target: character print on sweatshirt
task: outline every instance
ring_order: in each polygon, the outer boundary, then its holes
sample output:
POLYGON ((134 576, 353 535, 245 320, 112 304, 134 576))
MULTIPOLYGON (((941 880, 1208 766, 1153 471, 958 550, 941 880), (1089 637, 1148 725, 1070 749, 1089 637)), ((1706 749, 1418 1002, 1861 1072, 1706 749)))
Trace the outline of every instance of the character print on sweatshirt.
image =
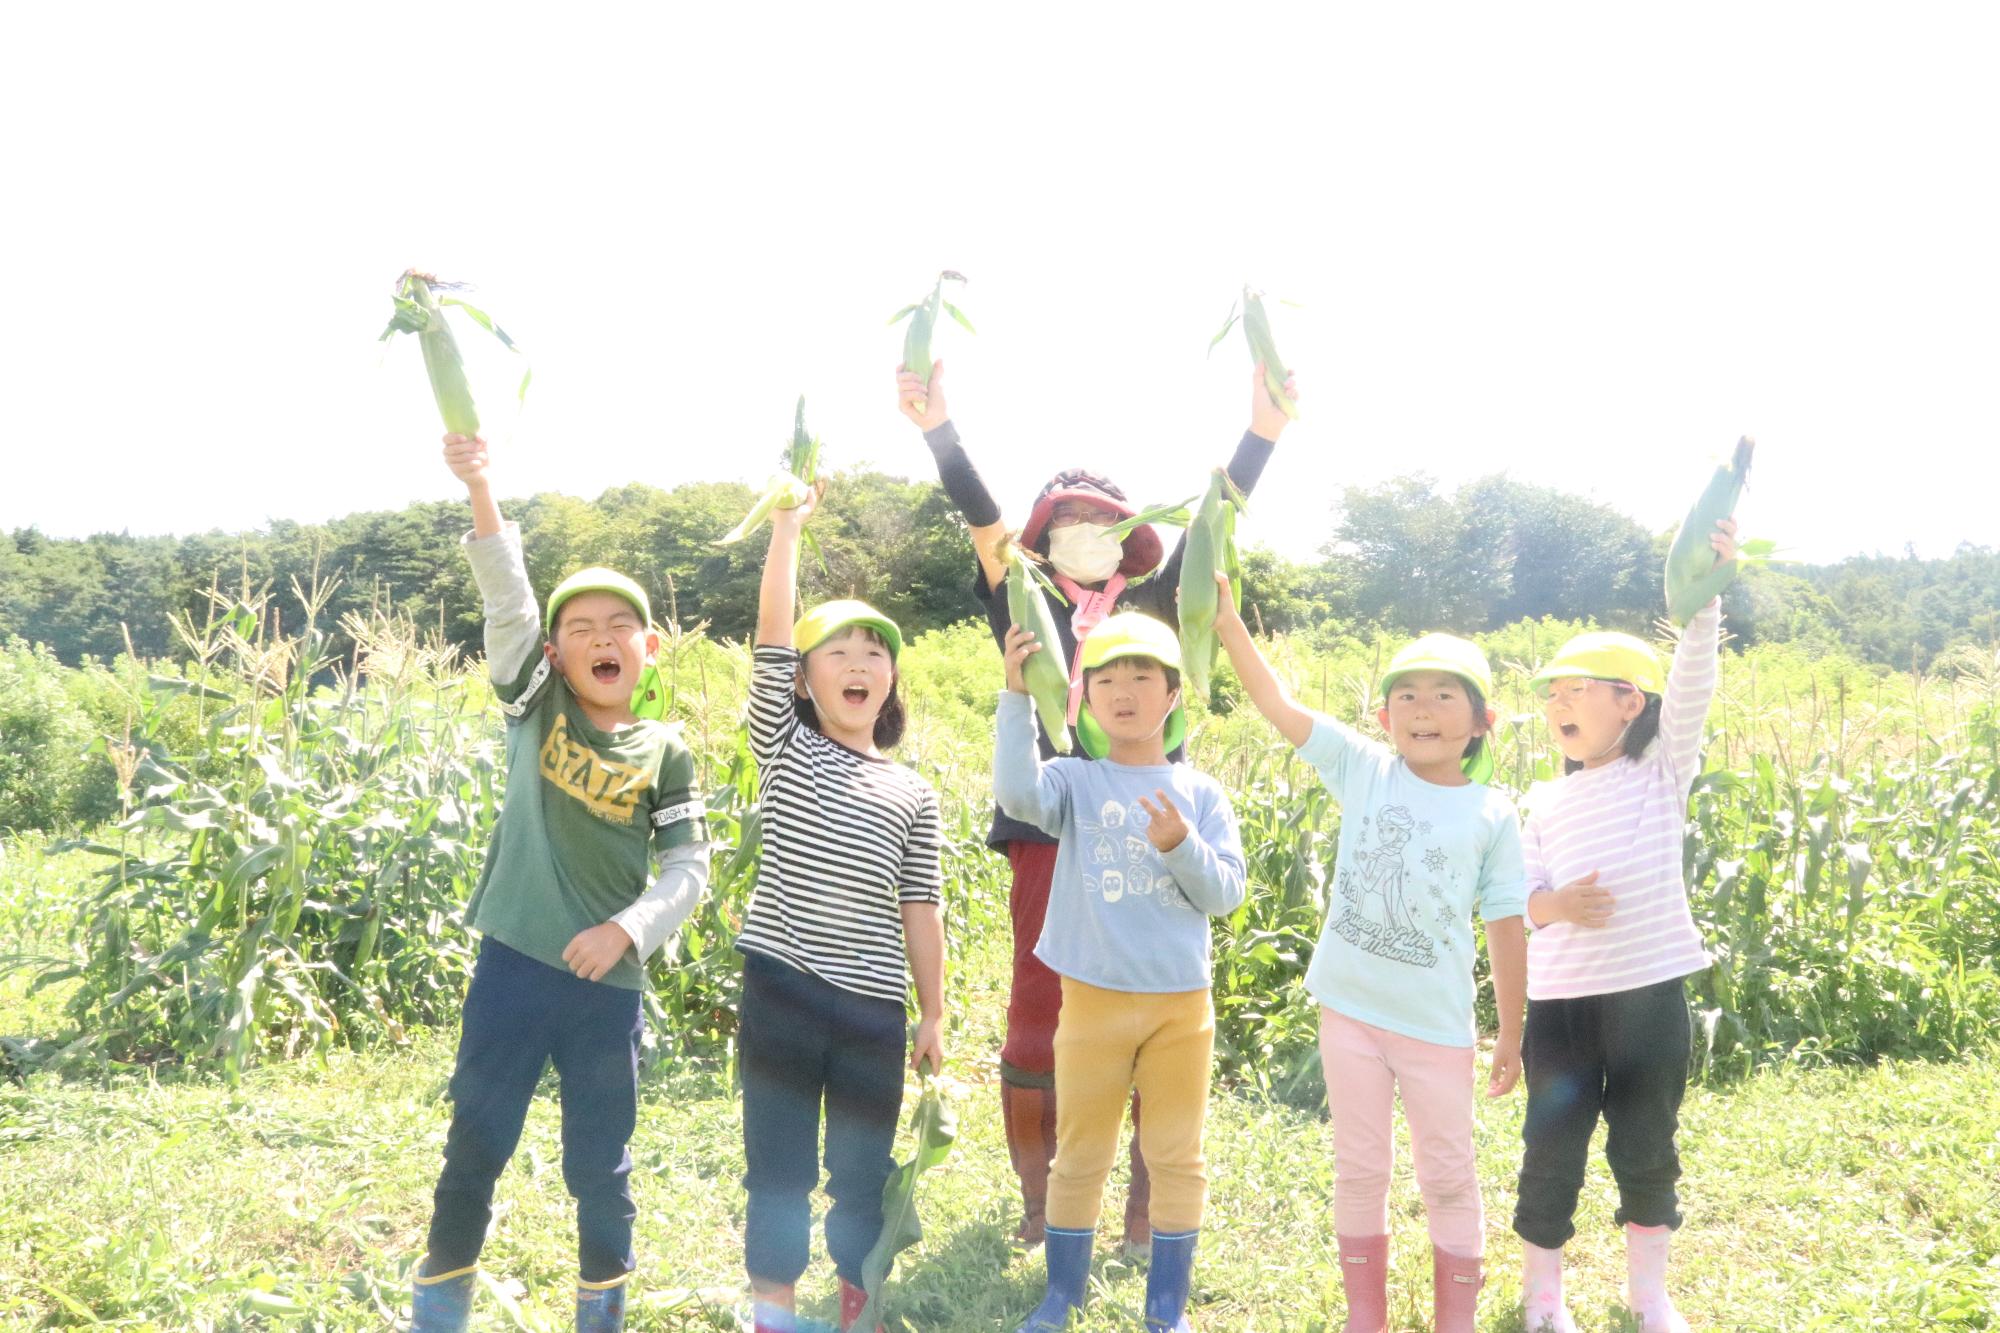
POLYGON ((1098 810, 1095 819, 1079 814, 1078 827, 1087 853, 1081 858, 1085 890, 1107 905, 1158 901, 1163 906, 1193 907, 1160 860, 1145 832, 1151 817, 1137 800, 1129 804, 1108 798, 1098 810))

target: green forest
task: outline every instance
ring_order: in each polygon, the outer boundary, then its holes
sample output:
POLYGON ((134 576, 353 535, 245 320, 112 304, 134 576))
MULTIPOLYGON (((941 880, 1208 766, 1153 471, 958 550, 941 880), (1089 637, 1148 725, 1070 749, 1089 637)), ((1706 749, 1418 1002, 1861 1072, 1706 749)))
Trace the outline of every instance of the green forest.
MULTIPOLYGON (((1256 548, 1246 561, 1246 611, 1264 631, 1484 631, 1545 615, 1647 633, 1661 606, 1661 565, 1671 533, 1654 533, 1608 506, 1495 474, 1447 492, 1421 474, 1349 490, 1330 508, 1317 560, 1299 562, 1256 548)), ((183 656, 172 620, 206 615, 211 587, 237 593, 267 589, 283 623, 299 622, 303 589, 337 579, 328 622, 352 610, 397 610, 463 648, 476 649, 481 619, 476 592, 456 545, 470 523, 464 502, 435 501, 312 524, 277 521, 255 532, 55 539, 25 528, 0 539, 0 638, 44 644, 65 664, 113 659, 129 647, 144 658, 183 656)), ((1791 643, 1812 654, 1835 652, 1887 668, 1922 671, 1954 648, 2000 640, 2000 548, 1965 543, 1946 559, 1870 555, 1824 565, 1781 565, 1749 572, 1726 597, 1729 629, 1743 645, 1791 643)), ((692 482, 667 490, 631 483, 590 501, 549 493, 504 505, 522 527, 532 577, 544 590, 575 566, 604 562, 645 582, 661 614, 721 638, 742 639, 753 625, 763 537, 722 549, 714 545, 755 498, 742 483, 692 482)), ((938 485, 873 472, 837 476, 838 498, 817 530, 825 555, 803 571, 804 595, 865 594, 915 634, 960 620, 972 611, 970 544, 938 485)), ((1253 548, 1272 536, 1258 531, 1254 501, 1243 530, 1253 548)))

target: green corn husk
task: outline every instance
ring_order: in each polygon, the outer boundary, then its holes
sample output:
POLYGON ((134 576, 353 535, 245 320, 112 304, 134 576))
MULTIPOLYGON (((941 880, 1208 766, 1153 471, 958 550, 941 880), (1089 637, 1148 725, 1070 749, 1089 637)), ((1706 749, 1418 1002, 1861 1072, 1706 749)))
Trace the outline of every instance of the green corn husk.
MULTIPOLYGON (((484 312, 453 296, 438 297, 436 292, 454 290, 456 285, 441 283, 433 276, 408 269, 399 280, 393 296, 396 311, 379 339, 385 342, 399 332, 409 332, 417 335, 436 402, 448 432, 472 437, 479 432, 480 422, 464 370, 462 356, 443 310, 455 305, 517 355, 520 350, 509 335, 484 312)), ((524 397, 533 371, 524 374, 516 397, 524 397)))
MULTIPOLYGON (((774 509, 794 509, 809 497, 816 481, 820 441, 807 431, 804 420, 804 396, 800 395, 797 404, 793 437, 781 457, 782 471, 773 474, 760 498, 743 520, 714 544, 721 545, 732 544, 741 540, 766 520, 774 509)), ((807 542, 812 545, 813 540, 808 533, 807 542)))
POLYGON ((1718 521, 1733 515, 1746 481, 1755 444, 1748 436, 1740 438, 1730 462, 1717 468, 1711 480, 1685 518, 1668 554, 1665 567, 1665 587, 1669 618, 1682 626, 1734 581, 1748 561, 1745 557, 1717 563, 1710 541, 1718 521))
MULTIPOLYGON (((1299 415, 1296 403, 1285 391, 1284 386, 1289 373, 1278 354, 1261 294, 1245 285, 1240 302, 1240 318, 1254 363, 1264 366, 1265 387, 1273 402, 1295 421, 1299 415)), ((1238 305, 1233 305, 1222 329, 1211 339, 1210 352, 1239 320, 1238 305)))
MULTIPOLYGON (((963 284, 968 281, 962 274, 947 270, 941 272, 931 294, 922 301, 905 307, 894 315, 889 322, 891 326, 908 316, 903 355, 903 367, 927 384, 933 367, 931 343, 940 311, 948 314, 969 332, 977 332, 959 309, 943 298, 942 289, 947 280, 963 284)), ((919 399, 916 405, 920 413, 927 409, 927 400, 919 399)))
POLYGON ((1245 499, 1223 468, 1212 473, 1211 483, 1186 531, 1178 589, 1178 611, 1183 679, 1189 692, 1207 701, 1210 694, 1210 675, 1219 642, 1214 627, 1219 604, 1214 576, 1219 568, 1229 576, 1234 604, 1241 609, 1241 568, 1235 540, 1236 517, 1245 499))
POLYGON ((858 1329, 873 1329, 879 1320, 883 1286, 898 1254, 922 1241, 923 1235, 915 1204, 916 1179, 948 1156, 957 1134, 956 1111, 936 1081, 927 1062, 919 1074, 921 1093, 912 1117, 913 1157, 897 1166, 885 1183, 883 1193, 883 1226, 877 1241, 863 1261, 863 1287, 868 1300, 851 1326, 858 1329))
POLYGON ((1062 659, 1062 644, 1046 597, 1053 592, 1046 575, 1035 564, 1036 558, 1010 538, 1001 547, 998 558, 1009 567, 1006 580, 1009 611, 1013 623, 1032 632, 1043 649, 1026 657, 1022 673, 1044 733, 1058 752, 1067 755, 1073 747, 1068 721, 1070 686, 1066 662, 1062 659))

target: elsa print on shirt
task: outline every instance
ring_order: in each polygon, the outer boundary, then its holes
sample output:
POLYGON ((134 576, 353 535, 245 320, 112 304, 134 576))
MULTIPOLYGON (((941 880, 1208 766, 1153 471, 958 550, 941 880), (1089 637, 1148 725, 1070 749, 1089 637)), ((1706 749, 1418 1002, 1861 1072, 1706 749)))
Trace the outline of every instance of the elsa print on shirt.
MULTIPOLYGON (((1341 939, 1376 956, 1423 967, 1436 967, 1438 943, 1425 928, 1412 893, 1414 874, 1407 857, 1417 850, 1411 843, 1420 828, 1407 807, 1385 806, 1362 818, 1358 845, 1350 867, 1342 870, 1338 887, 1342 907, 1332 926, 1341 939)), ((1435 849, 1424 863, 1435 871, 1438 864, 1435 849)), ((1429 889, 1432 898, 1440 896, 1434 883, 1429 889)))

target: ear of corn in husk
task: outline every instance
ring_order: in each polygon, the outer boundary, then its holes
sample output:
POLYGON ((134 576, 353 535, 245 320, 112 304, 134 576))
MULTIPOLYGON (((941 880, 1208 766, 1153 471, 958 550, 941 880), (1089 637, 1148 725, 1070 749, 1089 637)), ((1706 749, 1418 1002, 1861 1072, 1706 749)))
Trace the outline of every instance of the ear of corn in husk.
MULTIPOLYGON (((1274 404, 1281 408, 1289 418, 1298 419, 1297 405, 1285 391, 1284 385, 1289 373, 1278 354, 1261 294, 1246 285, 1241 296, 1240 318, 1253 360, 1264 367, 1264 385, 1274 404)), ((1210 352, 1239 320, 1238 307, 1234 304, 1222 329, 1211 339, 1210 352)))
MULTIPOLYGON (((954 271, 942 271, 928 298, 899 310, 888 322, 892 325, 908 317, 903 354, 903 367, 928 385, 933 365, 931 344, 940 312, 947 314, 969 332, 977 333, 969 321, 958 308, 943 298, 942 289, 945 281, 968 282, 964 276, 954 271)), ((920 413, 927 409, 927 400, 919 399, 915 405, 920 413)))
POLYGON ((1710 481, 1685 518, 1671 546, 1665 565, 1665 588, 1670 620, 1683 625, 1732 583, 1746 564, 1754 562, 1768 550, 1767 544, 1746 545, 1737 559, 1718 562, 1710 542, 1719 521, 1733 515, 1746 481, 1755 442, 1747 436, 1740 439, 1729 462, 1717 467, 1710 481))
POLYGON ((921 1092, 912 1116, 913 1146, 911 1159, 896 1166, 883 1186, 883 1225, 876 1242, 862 1262, 862 1273, 867 1302, 851 1324, 853 1328, 870 1329, 878 1325, 883 1288, 897 1254, 921 1242, 923 1234, 915 1204, 917 1178, 947 1158, 957 1136, 956 1108, 945 1095, 927 1060, 919 1072, 921 1092))
POLYGON ((798 398, 793 435, 781 458, 781 471, 773 474, 760 498, 743 520, 725 536, 717 540, 716 545, 732 544, 741 540, 766 520, 774 509, 794 509, 809 497, 817 478, 817 461, 821 442, 807 431, 804 421, 804 395, 798 398))
MULTIPOLYGON (((465 373, 462 357, 443 308, 455 305, 517 355, 520 350, 509 335, 484 312, 454 296, 438 297, 437 292, 454 290, 456 285, 440 283, 432 276, 408 269, 399 280, 393 296, 395 313, 379 339, 385 342, 399 332, 416 333, 436 401, 448 432, 473 437, 481 427, 465 373)), ((525 397, 532 370, 524 372, 516 397, 525 397)))
POLYGON ((1236 517, 1245 500, 1225 470, 1217 468, 1212 475, 1210 486, 1185 533, 1178 591, 1178 615, 1184 684, 1189 692, 1207 701, 1210 690, 1210 675, 1218 645, 1215 629, 1219 592, 1213 576, 1219 569, 1229 576, 1233 604, 1241 608, 1241 570, 1235 539, 1236 517))
POLYGON ((1070 683, 1059 634, 1047 598, 1053 591, 1045 574, 1035 564, 1036 557, 1010 537, 1001 544, 997 557, 1008 569, 1006 580, 1009 612, 1012 623, 1032 632, 1042 651, 1030 654, 1023 663, 1023 675, 1044 733, 1058 752, 1066 754, 1073 748, 1068 722, 1070 683))

